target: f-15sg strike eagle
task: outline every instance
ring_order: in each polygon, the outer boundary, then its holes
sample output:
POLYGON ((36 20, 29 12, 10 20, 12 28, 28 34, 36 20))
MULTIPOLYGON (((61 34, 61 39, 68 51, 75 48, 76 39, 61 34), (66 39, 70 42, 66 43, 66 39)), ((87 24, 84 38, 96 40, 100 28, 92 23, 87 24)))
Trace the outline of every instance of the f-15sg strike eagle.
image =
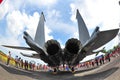
POLYGON ((25 36, 23 36, 25 40, 29 47, 23 47, 13 46, 1 45, 5 47, 18 49, 25 50, 31 50, 36 52, 34 55, 34 52, 31 56, 26 54, 20 53, 24 56, 35 58, 38 58, 42 60, 46 63, 49 64, 47 65, 51 67, 55 70, 54 71, 52 71, 56 73, 60 65, 63 64, 64 67, 64 64, 68 65, 72 72, 74 72, 74 68, 83 58, 92 53, 92 51, 102 46, 114 38, 117 34, 119 30, 120 29, 115 29, 104 31, 99 31, 99 27, 96 27, 96 28, 90 37, 88 30, 84 21, 82 18, 82 17, 79 12, 79 10, 77 10, 76 16, 78 24, 79 34, 79 40, 75 38, 72 38, 67 41, 65 45, 64 49, 61 48, 60 43, 56 40, 51 39, 46 42, 45 41, 44 24, 45 20, 43 12, 41 14, 40 18, 36 32, 36 34, 34 40, 31 37, 25 30, 24 35, 25 36))

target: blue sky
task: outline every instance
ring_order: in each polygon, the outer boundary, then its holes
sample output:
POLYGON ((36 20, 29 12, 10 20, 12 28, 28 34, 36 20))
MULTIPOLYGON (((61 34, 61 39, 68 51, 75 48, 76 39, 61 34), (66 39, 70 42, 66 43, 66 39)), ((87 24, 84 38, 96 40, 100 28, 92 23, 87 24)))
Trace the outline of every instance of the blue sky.
MULTIPOLYGON (((66 1, 60 0, 15 0, 5 0, 0 6, 0 45, 4 44, 8 45, 12 45, 27 46, 23 38, 23 31, 27 30, 28 33, 34 38, 35 33, 41 12, 44 12, 45 18, 46 19, 45 26, 45 35, 46 41, 50 39, 55 39, 59 41, 62 47, 64 47, 65 43, 69 38, 73 37, 78 38, 78 28, 76 20, 76 9, 80 9, 79 10, 86 24, 90 34, 91 34, 95 27, 98 26, 100 27, 100 30, 105 30, 114 29, 119 27, 120 19, 120 7, 118 3, 119 0, 74 0, 64 0, 66 1)), ((7 49, 0 46, 0 49, 7 53, 10 50, 13 54, 13 58, 16 54, 18 55, 24 58, 24 57, 19 54, 20 51, 15 50, 11 49, 7 49)), ((108 50, 118 43, 118 38, 116 37, 115 39, 110 42, 106 45, 105 45, 108 50)), ((31 52, 26 52, 29 53, 31 52)))

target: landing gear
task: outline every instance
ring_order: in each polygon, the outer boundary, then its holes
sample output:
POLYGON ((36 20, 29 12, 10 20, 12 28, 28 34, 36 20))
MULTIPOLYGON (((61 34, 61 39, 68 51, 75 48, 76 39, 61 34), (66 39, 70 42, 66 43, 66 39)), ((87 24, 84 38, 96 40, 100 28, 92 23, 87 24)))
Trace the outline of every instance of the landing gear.
POLYGON ((71 72, 74 73, 75 73, 74 67, 71 67, 71 72))
POLYGON ((57 68, 54 68, 53 73, 53 74, 57 74, 57 68))

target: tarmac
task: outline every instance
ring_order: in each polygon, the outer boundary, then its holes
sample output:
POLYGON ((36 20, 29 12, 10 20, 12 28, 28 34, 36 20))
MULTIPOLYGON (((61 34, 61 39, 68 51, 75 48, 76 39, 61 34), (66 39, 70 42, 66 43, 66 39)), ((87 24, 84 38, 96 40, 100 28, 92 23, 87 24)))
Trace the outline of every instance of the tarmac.
POLYGON ((119 57, 113 58, 112 58, 111 62, 106 63, 101 66, 93 68, 86 69, 82 70, 76 71, 74 74, 68 71, 61 71, 57 73, 59 74, 52 74, 51 72, 35 71, 28 71, 20 69, 10 66, 8 66, 0 62, 0 80, 120 80, 120 75, 119 77, 120 71, 120 55, 119 57))

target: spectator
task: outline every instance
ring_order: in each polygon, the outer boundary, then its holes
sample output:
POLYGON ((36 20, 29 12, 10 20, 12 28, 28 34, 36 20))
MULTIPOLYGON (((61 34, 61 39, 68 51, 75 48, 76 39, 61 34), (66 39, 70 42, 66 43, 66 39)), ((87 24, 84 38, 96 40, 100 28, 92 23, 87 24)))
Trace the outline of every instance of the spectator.
POLYGON ((107 53, 105 57, 105 60, 110 62, 110 53, 107 53))
POLYGON ((92 59, 92 65, 94 68, 94 61, 92 59))
POLYGON ((22 58, 20 62, 21 63, 21 67, 23 70, 23 60, 22 58))
POLYGON ((28 70, 28 62, 29 61, 25 60, 25 70, 28 70))
POLYGON ((16 56, 15 59, 15 66, 18 67, 18 56, 16 56))
POLYGON ((39 70, 39 65, 41 64, 37 63, 37 70, 39 70))
POLYGON ((20 62, 21 64, 20 60, 21 62, 21 57, 19 57, 18 60, 18 67, 20 67, 20 62))
POLYGON ((32 68, 32 64, 33 63, 29 62, 29 67, 31 71, 32 68))
POLYGON ((99 65, 98 60, 98 58, 95 58, 95 62, 97 66, 99 65))
POLYGON ((32 66, 33 72, 35 69, 35 63, 33 63, 32 66))
POLYGON ((107 58, 110 63, 111 58, 110 60, 110 54, 108 52, 107 57, 107 58))
POLYGON ((102 63, 104 64, 104 57, 105 56, 101 55, 102 59, 102 63))
POLYGON ((102 65, 102 58, 100 58, 99 61, 100 65, 102 65))
POLYGON ((7 60, 7 64, 8 66, 10 61, 11 55, 10 50, 8 56, 7 60))

